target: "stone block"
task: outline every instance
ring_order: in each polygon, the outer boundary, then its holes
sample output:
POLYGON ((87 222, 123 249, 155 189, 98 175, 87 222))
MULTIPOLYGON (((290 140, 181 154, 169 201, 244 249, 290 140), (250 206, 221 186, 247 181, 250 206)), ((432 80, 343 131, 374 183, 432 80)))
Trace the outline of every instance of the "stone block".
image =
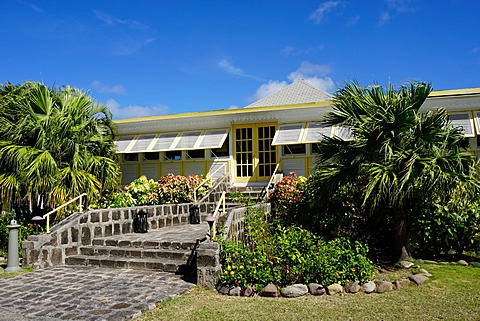
POLYGON ((116 211, 112 211, 112 220, 116 221, 120 220, 121 216, 121 211, 119 210, 114 210, 116 211))
POLYGON ((174 215, 178 214, 178 206, 174 205, 171 205, 171 213, 174 215))
POLYGON ((409 277, 409 279, 419 286, 423 285, 423 283, 430 279, 427 276, 419 274, 416 275, 413 275, 409 277))
POLYGON ((119 223, 115 223, 114 225, 114 229, 113 234, 116 235, 120 235, 120 225, 119 223))
POLYGON ((68 230, 64 230, 61 234, 61 244, 67 244, 69 243, 68 234, 68 230))
POLYGON ((149 228, 152 229, 157 229, 158 227, 157 221, 155 220, 153 220, 149 222, 150 224, 149 228))
POLYGON ((274 284, 270 283, 262 289, 259 294, 260 296, 267 297, 277 297, 279 296, 279 292, 277 287, 274 284))
POLYGON ((81 240, 81 244, 84 245, 90 245, 92 241, 90 228, 86 227, 82 227, 81 240))
POLYGON ((349 281, 345 286, 345 292, 348 293, 355 293, 359 292, 360 288, 361 288, 359 282, 357 281, 349 281))
POLYGON ((343 292, 343 288, 340 284, 334 283, 336 284, 329 285, 327 288, 328 294, 330 295, 341 294, 343 292))
POLYGON ((66 256, 70 256, 77 255, 78 253, 77 247, 69 247, 65 248, 65 254, 66 256))
POLYGON ((71 241, 74 243, 78 242, 78 229, 76 227, 72 227, 70 230, 71 236, 71 241))
POLYGON ((104 235, 103 234, 102 227, 100 226, 95 226, 94 229, 94 238, 96 237, 100 237, 104 235))
POLYGON ((109 211, 103 211, 102 214, 102 222, 104 223, 109 222, 109 211))
POLYGON ((100 216, 98 211, 95 211, 90 213, 90 222, 92 223, 96 223, 100 221, 100 216))
POLYGON ((166 222, 165 219, 159 219, 158 222, 158 228, 161 228, 166 226, 166 222))
POLYGON ((165 221, 165 225, 168 226, 172 226, 172 219, 171 217, 167 217, 165 221))
POLYGON ((180 225, 180 221, 178 216, 174 216, 176 217, 173 217, 172 221, 172 225, 180 225))
POLYGON ((308 293, 308 289, 306 285, 302 284, 295 284, 286 287, 281 290, 281 294, 283 297, 292 298, 299 297, 304 295, 308 293))
POLYGON ((52 248, 51 262, 53 266, 63 265, 63 249, 61 248, 54 248, 53 250, 52 248))
POLYGON ((112 230, 112 225, 110 224, 105 226, 104 236, 112 236, 113 231, 112 230))
POLYGON ((376 286, 376 293, 383 293, 388 292, 393 290, 393 283, 388 281, 379 280, 375 280, 374 282, 376 286))
POLYGON ((410 280, 406 278, 402 278, 402 279, 395 281, 394 280, 394 285, 396 289, 399 289, 409 287, 410 283, 410 280))
POLYGON ((50 235, 50 241, 45 245, 53 246, 57 246, 58 242, 57 241, 57 234, 55 233, 51 234, 50 235))
POLYGON ((147 213, 147 217, 151 218, 155 216, 156 212, 155 214, 155 208, 151 207, 149 207, 145 209, 146 213, 147 213))
POLYGON ((122 229, 122 234, 128 234, 133 232, 132 229, 132 224, 129 222, 125 222, 124 224, 123 222, 122 229))
POLYGON ((88 221, 88 216, 87 214, 83 214, 81 218, 80 219, 80 224, 86 224, 88 221))

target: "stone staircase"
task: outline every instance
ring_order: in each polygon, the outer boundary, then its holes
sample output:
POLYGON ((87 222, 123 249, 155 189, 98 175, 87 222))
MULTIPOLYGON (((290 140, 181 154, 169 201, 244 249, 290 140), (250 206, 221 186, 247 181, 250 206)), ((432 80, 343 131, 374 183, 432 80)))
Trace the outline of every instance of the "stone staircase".
POLYGON ((113 268, 122 268, 140 270, 150 270, 189 275, 194 274, 196 270, 195 250, 199 243, 204 240, 209 228, 207 223, 166 227, 149 231, 145 233, 134 233, 93 238, 92 245, 79 247, 79 254, 67 256, 65 260, 65 265, 95 266, 113 268))

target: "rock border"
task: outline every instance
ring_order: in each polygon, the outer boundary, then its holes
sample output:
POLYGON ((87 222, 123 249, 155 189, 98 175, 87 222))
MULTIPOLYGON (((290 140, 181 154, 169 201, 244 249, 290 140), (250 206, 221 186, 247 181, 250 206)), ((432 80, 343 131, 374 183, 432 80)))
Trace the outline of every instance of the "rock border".
POLYGON ((377 279, 360 284, 360 281, 351 281, 343 285, 336 283, 325 286, 317 283, 311 283, 307 285, 301 284, 296 284, 290 285, 280 290, 275 284, 270 283, 257 293, 252 286, 248 286, 246 289, 242 289, 238 286, 217 285, 216 289, 220 293, 225 295, 251 297, 255 296, 270 297, 278 297, 291 298, 300 297, 308 294, 316 296, 329 295, 343 295, 360 293, 367 294, 376 293, 381 294, 400 289, 409 287, 413 284, 415 286, 422 286, 433 275, 415 263, 442 264, 457 264, 463 266, 471 266, 480 267, 480 263, 475 261, 467 262, 463 259, 456 262, 436 261, 419 259, 413 262, 409 261, 402 261, 398 263, 400 267, 411 271, 411 275, 407 278, 403 278, 393 281, 377 280, 377 279), (414 273, 414 270, 420 273, 414 273))

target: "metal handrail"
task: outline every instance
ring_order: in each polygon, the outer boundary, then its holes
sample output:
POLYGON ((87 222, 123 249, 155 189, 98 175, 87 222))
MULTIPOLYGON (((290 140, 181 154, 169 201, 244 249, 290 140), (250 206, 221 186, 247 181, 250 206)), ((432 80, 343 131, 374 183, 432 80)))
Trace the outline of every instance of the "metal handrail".
POLYGON ((66 206, 74 202, 79 199, 80 199, 79 213, 80 212, 82 212, 82 203, 81 199, 83 196, 87 196, 87 194, 86 193, 82 193, 82 194, 69 201, 49 212, 43 216, 43 219, 47 218, 46 225, 46 233, 49 233, 50 229, 49 223, 49 219, 50 215, 56 212, 66 206))
POLYGON ((257 199, 257 203, 262 197, 264 201, 268 195, 270 189, 273 182, 274 181, 277 174, 277 170, 278 170, 280 164, 278 162, 268 183, 262 190, 261 194, 257 199), (265 192, 265 195, 262 194, 265 192))
POLYGON ((220 207, 222 204, 222 213, 225 213, 226 203, 226 193, 227 192, 223 191, 220 199, 217 204, 214 212, 212 216, 213 216, 215 220, 214 221, 212 225, 211 235, 211 239, 214 239, 216 235, 216 222, 217 222, 220 211, 220 207))
POLYGON ((204 185, 205 183, 206 182, 214 176, 220 169, 224 168, 224 174, 227 174, 227 167, 228 163, 224 163, 216 169, 213 173, 208 172, 205 179, 203 179, 201 183, 195 188, 194 193, 194 201, 196 204, 197 200, 197 193, 198 189, 204 185))

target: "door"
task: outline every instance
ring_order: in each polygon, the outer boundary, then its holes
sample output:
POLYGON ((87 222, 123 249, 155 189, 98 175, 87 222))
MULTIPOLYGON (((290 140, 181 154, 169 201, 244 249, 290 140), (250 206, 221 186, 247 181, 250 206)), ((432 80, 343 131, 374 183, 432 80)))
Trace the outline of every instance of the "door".
POLYGON ((276 128, 275 124, 257 124, 255 125, 244 125, 236 126, 234 131, 235 151, 234 149, 235 159, 235 181, 242 182, 259 182, 268 181, 273 173, 277 162, 277 156, 276 147, 272 146, 272 142, 276 128))

